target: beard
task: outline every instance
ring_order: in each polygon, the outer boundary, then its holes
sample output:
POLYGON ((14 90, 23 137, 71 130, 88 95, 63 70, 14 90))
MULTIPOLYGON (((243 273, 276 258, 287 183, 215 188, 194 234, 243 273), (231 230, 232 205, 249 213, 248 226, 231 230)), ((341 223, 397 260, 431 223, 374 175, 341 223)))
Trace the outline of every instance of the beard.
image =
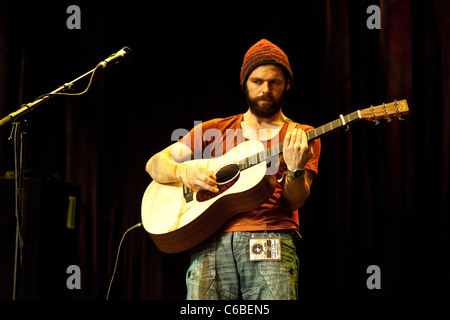
POLYGON ((278 112, 280 111, 284 103, 286 90, 285 90, 278 100, 274 99, 271 95, 265 94, 261 96, 253 98, 252 99, 249 95, 247 91, 246 95, 247 103, 250 110, 255 116, 262 118, 270 118, 278 112), (271 103, 258 104, 258 101, 262 100, 269 100, 271 103))

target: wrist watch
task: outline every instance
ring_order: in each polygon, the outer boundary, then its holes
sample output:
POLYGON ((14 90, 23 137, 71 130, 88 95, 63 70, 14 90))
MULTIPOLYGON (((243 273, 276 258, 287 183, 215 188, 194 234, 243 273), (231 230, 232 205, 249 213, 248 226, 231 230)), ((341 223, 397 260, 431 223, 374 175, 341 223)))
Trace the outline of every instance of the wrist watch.
POLYGON ((298 178, 304 175, 305 173, 305 169, 300 169, 292 171, 288 169, 286 170, 286 174, 290 176, 290 177, 296 179, 294 178, 298 178))

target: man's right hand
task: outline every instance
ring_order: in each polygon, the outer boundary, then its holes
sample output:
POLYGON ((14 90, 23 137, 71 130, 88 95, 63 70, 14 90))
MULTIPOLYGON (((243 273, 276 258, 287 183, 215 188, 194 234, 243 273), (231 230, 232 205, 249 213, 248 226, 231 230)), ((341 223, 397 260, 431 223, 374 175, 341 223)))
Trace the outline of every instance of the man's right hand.
POLYGON ((219 190, 217 186, 216 177, 214 173, 210 170, 204 167, 195 165, 190 165, 181 163, 176 165, 176 176, 180 182, 189 188, 197 190, 206 190, 215 193, 217 193, 219 190))

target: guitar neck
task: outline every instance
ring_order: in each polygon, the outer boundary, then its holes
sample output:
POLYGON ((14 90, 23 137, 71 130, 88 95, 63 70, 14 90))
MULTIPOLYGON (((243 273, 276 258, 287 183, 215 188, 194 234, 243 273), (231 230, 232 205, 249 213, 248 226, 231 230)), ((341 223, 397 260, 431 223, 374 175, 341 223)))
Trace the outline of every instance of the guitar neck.
POLYGON ((306 134, 308 139, 308 142, 316 139, 326 135, 344 127, 346 127, 351 124, 361 119, 361 115, 359 110, 345 116, 340 115, 340 118, 319 127, 307 132, 306 134))
MULTIPOLYGON (((307 132, 306 133, 309 142, 319 138, 335 131, 344 127, 361 119, 361 115, 359 110, 345 116, 340 115, 340 118, 314 129, 307 132)), ((265 161, 273 157, 282 153, 283 151, 284 142, 280 143, 265 150, 248 157, 242 160, 238 163, 241 170, 246 169, 261 162, 265 161)))

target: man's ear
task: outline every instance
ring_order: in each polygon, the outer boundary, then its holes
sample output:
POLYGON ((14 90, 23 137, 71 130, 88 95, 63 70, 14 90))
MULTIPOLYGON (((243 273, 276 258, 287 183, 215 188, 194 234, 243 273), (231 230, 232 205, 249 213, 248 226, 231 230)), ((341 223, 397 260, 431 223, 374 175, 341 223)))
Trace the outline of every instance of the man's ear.
POLYGON ((286 85, 286 90, 285 88, 286 91, 290 89, 291 83, 290 84, 290 79, 288 79, 286 85))

